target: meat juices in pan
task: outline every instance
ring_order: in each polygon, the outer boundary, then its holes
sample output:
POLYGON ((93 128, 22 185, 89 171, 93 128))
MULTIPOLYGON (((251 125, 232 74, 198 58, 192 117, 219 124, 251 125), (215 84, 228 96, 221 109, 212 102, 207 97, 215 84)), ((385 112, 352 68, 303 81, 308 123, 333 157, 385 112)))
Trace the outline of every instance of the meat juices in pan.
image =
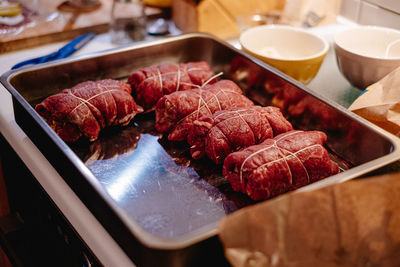
POLYGON ((121 81, 108 79, 97 81, 89 81, 78 84, 69 89, 64 89, 59 93, 48 97, 34 108, 47 122, 64 141, 69 142, 77 141, 81 136, 85 136, 91 141, 96 140, 101 130, 107 127, 119 125, 124 126, 128 124, 136 114, 142 112, 142 108, 138 106, 131 95, 131 86, 121 81))
POLYGON ((229 80, 222 80, 212 84, 207 84, 202 88, 176 92, 163 96, 157 103, 155 111, 156 121, 155 127, 160 132, 165 133, 169 131, 168 140, 173 141, 181 141, 186 140, 188 132, 192 125, 194 120, 206 115, 211 115, 218 111, 234 107, 249 107, 255 105, 252 101, 242 94, 242 90, 233 82, 229 80))
POLYGON ((327 137, 324 132, 316 131, 290 131, 279 135, 272 139, 267 139, 263 143, 251 146, 238 152, 234 152, 227 156, 224 162, 223 169, 223 174, 231 184, 233 189, 246 194, 251 198, 255 200, 265 200, 285 192, 290 191, 330 176, 338 173, 339 169, 338 165, 330 159, 328 152, 323 146, 326 141, 327 137))
POLYGON ((279 108, 270 106, 266 107, 256 106, 246 108, 235 108, 219 111, 210 116, 205 116, 194 121, 192 126, 189 130, 188 139, 191 155, 195 159, 200 159, 206 155, 217 164, 222 163, 226 156, 232 152, 236 151, 261 142, 276 135, 292 130, 292 126, 283 116, 279 108))
POLYGON ((131 84, 136 101, 146 110, 150 110, 154 108, 157 102, 162 96, 167 95, 173 92, 187 90, 201 87, 204 83, 213 83, 217 80, 213 78, 214 74, 210 69, 208 63, 204 61, 193 62, 177 64, 165 63, 144 68, 132 73, 128 79, 128 83, 131 84))

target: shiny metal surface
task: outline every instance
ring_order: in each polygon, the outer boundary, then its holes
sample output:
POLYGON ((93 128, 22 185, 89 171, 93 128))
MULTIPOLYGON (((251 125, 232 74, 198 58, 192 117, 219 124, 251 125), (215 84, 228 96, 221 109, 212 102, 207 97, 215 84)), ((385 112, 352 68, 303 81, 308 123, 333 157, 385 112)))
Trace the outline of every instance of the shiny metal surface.
MULTIPOLYGON (((139 115, 128 127, 110 129, 103 132, 100 139, 92 144, 82 141, 69 145, 65 144, 46 124, 33 109, 34 105, 49 95, 83 81, 107 78, 124 79, 135 70, 145 66, 166 62, 207 61, 215 72, 223 71, 225 77, 236 81, 251 99, 262 105, 281 103, 276 91, 267 91, 277 84, 287 92, 302 93, 302 98, 283 110, 296 128, 308 130, 319 129, 327 133, 329 149, 333 159, 340 163, 343 172, 299 190, 309 190, 348 180, 394 161, 400 158, 399 139, 351 113, 341 106, 309 90, 303 85, 267 65, 208 35, 200 34, 188 34, 146 44, 101 52, 47 64, 37 67, 8 72, 0 80, 13 95, 14 101, 27 111, 30 120, 34 120, 47 133, 43 136, 24 130, 36 140, 49 139, 56 143, 59 149, 53 156, 64 155, 82 176, 75 179, 86 179, 96 192, 100 194, 107 204, 142 245, 163 250, 178 250, 198 243, 216 234, 216 227, 220 219, 239 208, 255 203, 244 195, 234 192, 221 174, 221 166, 217 166, 208 160, 191 160, 186 143, 172 143, 153 129, 154 114, 139 115), (310 107, 299 114, 293 113, 293 107, 300 108, 304 103, 305 98, 310 107), (324 108, 323 114, 317 112, 320 107, 324 108)), ((25 121, 16 119, 22 126, 25 121)), ((64 169, 58 168, 61 175, 64 169)))
POLYGON ((135 119, 135 123, 122 129, 115 129, 103 135, 100 139, 93 143, 82 142, 70 145, 72 149, 84 161, 87 166, 106 189, 109 195, 123 207, 139 224, 143 229, 152 234, 164 238, 178 238, 186 235, 197 229, 216 222, 227 214, 253 202, 240 194, 232 191, 228 183, 221 175, 221 166, 217 166, 208 160, 191 160, 187 144, 170 142, 154 130, 154 114, 146 114, 135 119))

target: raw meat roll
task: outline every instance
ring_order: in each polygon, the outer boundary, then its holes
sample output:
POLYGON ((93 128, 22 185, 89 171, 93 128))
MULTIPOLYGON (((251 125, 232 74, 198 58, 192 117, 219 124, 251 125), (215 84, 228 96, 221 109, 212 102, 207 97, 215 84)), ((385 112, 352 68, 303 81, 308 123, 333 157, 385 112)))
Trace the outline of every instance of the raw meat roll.
POLYGON ((193 122, 193 126, 189 129, 188 140, 192 157, 196 159, 202 158, 205 154, 217 164, 222 163, 226 156, 230 153, 252 145, 257 144, 276 135, 292 130, 292 126, 283 116, 279 108, 270 106, 266 107, 256 106, 246 108, 235 108, 219 111, 210 116, 205 116, 193 122))
POLYGON ((97 81, 89 81, 81 83, 69 89, 64 89, 60 93, 50 96, 35 107, 35 109, 48 123, 64 141, 69 142, 77 141, 81 136, 85 136, 91 141, 96 140, 101 130, 108 126, 123 125, 127 125, 136 114, 142 112, 142 108, 138 106, 131 95, 131 86, 121 81, 108 79, 97 81))
POLYGON ((208 84, 202 88, 176 92, 166 95, 159 100, 155 109, 156 121, 155 127, 160 132, 170 132, 168 139, 172 141, 182 141, 186 139, 188 130, 192 125, 193 121, 205 115, 211 115, 215 112, 233 107, 249 107, 254 105, 253 102, 243 95, 241 89, 233 82, 229 80, 223 80, 211 85, 208 84))
POLYGON ((311 183, 335 174, 339 172, 339 168, 337 164, 331 160, 327 151, 323 146, 327 138, 323 132, 317 131, 290 131, 279 135, 272 139, 267 139, 263 143, 249 147, 243 150, 232 153, 226 157, 223 167, 223 174, 231 184, 234 190, 242 192, 246 194, 255 200, 264 200, 311 183))
POLYGON ((151 66, 141 69, 131 74, 128 80, 134 91, 135 99, 145 110, 149 110, 153 108, 161 97, 176 91, 180 91, 197 88, 203 85, 205 82, 212 83, 217 80, 212 78, 214 75, 207 62, 202 61, 200 62, 193 62, 177 64, 165 63, 159 65, 151 66))

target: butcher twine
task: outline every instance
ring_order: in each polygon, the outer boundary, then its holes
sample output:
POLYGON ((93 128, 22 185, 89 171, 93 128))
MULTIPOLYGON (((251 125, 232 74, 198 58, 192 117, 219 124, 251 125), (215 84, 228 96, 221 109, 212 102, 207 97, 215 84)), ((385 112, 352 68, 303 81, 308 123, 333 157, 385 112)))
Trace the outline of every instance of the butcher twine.
MULTIPOLYGON (((243 116, 247 116, 255 114, 253 113, 249 113, 241 114, 238 112, 243 111, 249 111, 246 109, 239 109, 241 110, 228 111, 225 113, 218 114, 218 115, 214 117, 214 121, 219 117, 226 114, 235 114, 239 115, 235 117, 231 117, 216 124, 213 126, 219 128, 218 125, 222 123, 225 123, 231 120, 236 119, 239 117, 242 121, 243 120, 253 134, 254 140, 254 142, 257 142, 257 140, 256 136, 254 132, 246 120, 244 120, 243 116)), ((224 132, 220 129, 221 134, 223 134, 223 135, 227 141, 228 142, 230 143, 228 136, 226 136, 224 132)), ((215 146, 213 146, 213 151, 215 155, 217 154, 215 151, 215 146)))
MULTIPOLYGON (((200 89, 199 93, 200 93, 198 106, 197 113, 197 119, 199 119, 200 110, 201 106, 201 102, 203 102, 206 107, 211 115, 212 114, 213 114, 209 108, 207 103, 202 96, 202 91, 203 87, 209 83, 212 79, 216 78, 221 75, 222 75, 222 72, 219 73, 213 76, 204 83, 202 85, 199 89, 200 89)), ((212 93, 218 104, 219 111, 220 110, 222 110, 222 108, 220 104, 219 100, 216 94, 212 93)))
POLYGON ((160 72, 158 68, 157 69, 158 77, 159 77, 160 87, 162 91, 163 86, 162 77, 160 72))
MULTIPOLYGON (((249 116, 255 114, 252 112, 241 114, 240 113, 240 112, 245 111, 250 111, 247 109, 239 109, 241 110, 226 111, 228 112, 218 114, 218 115, 214 117, 214 121, 218 118, 223 115, 237 114, 239 116, 234 116, 226 119, 212 126, 219 128, 219 124, 225 123, 238 117, 245 122, 249 129, 252 130, 252 129, 246 120, 244 120, 243 116, 249 116)), ((257 141, 257 139, 254 133, 254 131, 251 131, 253 134, 255 142, 257 141)), ((225 135, 223 131, 220 132, 226 137, 226 138, 229 142, 229 138, 225 135)), ((261 114, 263 114, 257 111, 256 111, 257 113, 261 114)))
MULTIPOLYGON (((71 89, 68 89, 68 94, 77 99, 82 102, 74 108, 68 115, 68 116, 78 108, 83 105, 87 106, 88 105, 96 109, 101 113, 101 111, 95 106, 89 102, 91 100, 101 95, 106 93, 110 93, 110 95, 112 91, 116 91, 119 92, 122 90, 115 89, 107 90, 109 87, 107 88, 97 83, 96 84, 97 88, 101 89, 102 92, 99 93, 87 99, 84 99, 75 95, 71 92, 71 89), (104 89, 106 89, 106 90, 105 92, 104 89)), ((92 112, 91 112, 90 108, 88 108, 91 113, 94 113, 92 112)), ((113 97, 114 103, 115 101, 113 97)))
POLYGON ((177 79, 177 83, 176 90, 174 91, 178 91, 180 86, 181 74, 181 72, 179 67, 178 65, 177 79))
POLYGON ((281 155, 283 157, 276 160, 269 162, 268 162, 257 167, 257 169, 261 168, 269 164, 270 164, 283 160, 285 161, 287 167, 290 174, 290 182, 292 185, 292 174, 287 161, 286 158, 292 156, 296 158, 301 164, 307 175, 308 184, 309 182, 310 184, 310 177, 308 172, 306 168, 303 163, 296 155, 301 152, 314 147, 318 147, 318 146, 322 147, 322 145, 318 144, 312 145, 304 148, 293 153, 285 149, 283 149, 277 146, 277 142, 284 138, 288 137, 288 136, 302 132, 303 131, 295 131, 293 132, 285 135, 276 140, 274 140, 274 144, 270 146, 264 148, 252 153, 245 159, 241 165, 240 172, 240 182, 242 185, 243 177, 242 179, 243 168, 246 161, 257 154, 258 154, 269 149, 273 147, 277 149, 281 155), (281 152, 283 151, 290 153, 288 154, 290 155, 286 156, 281 152))
MULTIPOLYGON (((216 100, 221 111, 222 109, 219 99, 218 98, 218 94, 222 93, 226 95, 226 92, 235 93, 233 94, 238 94, 237 92, 226 90, 221 89, 217 94, 213 94, 215 97, 212 98, 216 100)), ((178 121, 177 124, 178 124, 187 118, 191 116, 196 114, 198 119, 200 112, 201 108, 203 108, 204 104, 202 107, 200 104, 198 107, 198 109, 194 111, 178 121)), ((212 100, 210 98, 210 101, 208 102, 203 99, 201 95, 200 93, 199 105, 202 100, 202 98, 206 106, 207 104, 207 108, 209 111, 211 116, 213 114, 208 107, 208 103, 209 105, 212 100)), ((229 100, 231 103, 231 99, 227 96, 226 96, 229 100)), ((232 103, 231 104, 232 106, 232 103)))
MULTIPOLYGON (((157 65, 157 75, 154 75, 146 78, 137 86, 139 87, 145 82, 152 79, 159 78, 160 83, 160 87, 162 90, 163 86, 162 80, 163 76, 171 75, 176 73, 177 75, 177 84, 176 91, 178 91, 181 84, 199 88, 200 86, 195 84, 183 82, 181 82, 181 72, 179 64, 177 64, 178 71, 175 71, 163 73, 161 74, 160 70, 159 69, 157 65)), ((204 69, 201 68, 190 68, 186 70, 186 73, 193 71, 202 70, 204 69)))
MULTIPOLYGON (((247 116, 254 115, 254 112, 258 113, 261 116, 263 116, 263 114, 269 114, 265 112, 260 112, 256 110, 247 108, 246 109, 232 110, 228 110, 224 113, 221 113, 214 117, 214 121, 223 115, 229 115, 235 113, 247 124, 250 129, 252 129, 251 128, 247 122, 247 121, 244 120, 243 116, 247 116), (249 113, 240 114, 240 112, 244 112, 242 111, 248 111, 249 113)), ((224 123, 231 120, 238 118, 236 117, 231 117, 227 119, 220 122, 213 126, 219 127, 218 126, 219 124, 224 123)), ((254 133, 253 131, 253 133, 255 140, 257 139, 254 133)), ((270 121, 267 118, 268 122, 270 121)), ((225 137, 227 136, 224 133, 225 137)), ((222 130, 221 132, 223 133, 222 130)))

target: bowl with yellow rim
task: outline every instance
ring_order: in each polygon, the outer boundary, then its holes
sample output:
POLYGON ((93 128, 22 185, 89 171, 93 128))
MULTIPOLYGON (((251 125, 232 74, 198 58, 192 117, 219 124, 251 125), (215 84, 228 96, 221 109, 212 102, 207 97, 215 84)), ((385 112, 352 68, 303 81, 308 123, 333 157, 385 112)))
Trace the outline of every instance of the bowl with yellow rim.
POLYGON ((326 40, 319 36, 306 30, 290 26, 280 25, 263 25, 248 29, 241 34, 239 39, 243 50, 252 55, 269 64, 290 76, 307 85, 317 74, 329 48, 329 44, 326 40))

